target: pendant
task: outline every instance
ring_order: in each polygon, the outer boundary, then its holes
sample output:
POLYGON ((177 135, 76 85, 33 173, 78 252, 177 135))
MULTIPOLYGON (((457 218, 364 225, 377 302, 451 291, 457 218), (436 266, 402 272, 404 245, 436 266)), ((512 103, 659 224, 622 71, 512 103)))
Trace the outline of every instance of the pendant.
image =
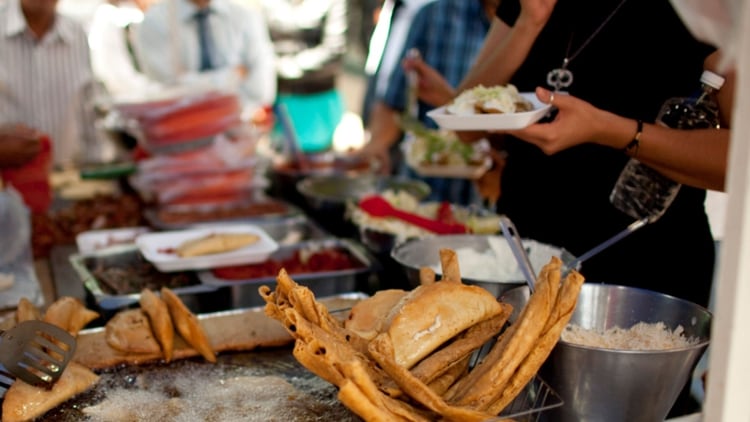
POLYGON ((547 84, 555 89, 553 91, 558 91, 562 88, 567 88, 572 84, 573 80, 573 75, 571 71, 563 67, 561 68, 554 69, 547 73, 547 84))
POLYGON ((565 58, 563 62, 561 67, 551 70, 547 75, 547 84, 552 87, 553 87, 555 92, 559 91, 562 88, 567 88, 572 84, 573 80, 573 75, 571 71, 566 68, 569 62, 569 58, 565 58))

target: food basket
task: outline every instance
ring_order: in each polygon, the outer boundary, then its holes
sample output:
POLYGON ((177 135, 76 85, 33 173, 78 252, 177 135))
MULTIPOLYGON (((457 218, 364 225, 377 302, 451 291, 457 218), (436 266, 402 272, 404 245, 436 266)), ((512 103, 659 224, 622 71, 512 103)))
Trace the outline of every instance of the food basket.
POLYGON ((544 421, 544 412, 562 406, 564 403, 561 397, 540 377, 536 376, 525 388, 511 404, 499 415, 498 420, 505 418, 512 419, 518 422, 537 422, 544 421))

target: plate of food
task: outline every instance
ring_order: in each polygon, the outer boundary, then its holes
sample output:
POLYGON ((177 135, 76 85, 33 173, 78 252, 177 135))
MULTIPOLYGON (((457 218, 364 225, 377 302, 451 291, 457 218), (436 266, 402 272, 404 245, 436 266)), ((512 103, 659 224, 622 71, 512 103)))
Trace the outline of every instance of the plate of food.
POLYGON ((511 130, 524 128, 542 119, 550 111, 550 105, 542 103, 533 92, 525 93, 519 93, 515 86, 509 84, 504 86, 485 87, 481 85, 463 92, 450 103, 430 111, 426 114, 431 118, 443 129, 456 130, 511 130))
POLYGON ((144 257, 149 261, 159 270, 164 272, 208 269, 223 266, 258 263, 266 260, 272 253, 278 249, 278 244, 260 227, 250 224, 233 224, 231 225, 216 225, 208 227, 183 230, 149 233, 140 235, 136 240, 136 244, 144 257))
POLYGON ((489 155, 490 145, 486 139, 470 143, 463 142, 452 131, 426 129, 418 133, 416 132, 408 134, 403 143, 402 143, 407 164, 419 175, 425 177, 433 177, 477 179, 492 167, 492 161, 489 155))

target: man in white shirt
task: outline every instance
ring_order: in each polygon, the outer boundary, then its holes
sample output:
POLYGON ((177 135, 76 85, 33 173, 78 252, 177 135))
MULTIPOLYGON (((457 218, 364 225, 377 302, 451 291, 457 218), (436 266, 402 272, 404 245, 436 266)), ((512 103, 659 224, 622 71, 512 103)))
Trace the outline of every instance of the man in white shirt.
POLYGON ((255 8, 238 4, 231 0, 163 0, 149 8, 137 30, 136 44, 140 63, 145 74, 165 84, 189 86, 196 88, 215 88, 229 90, 237 90, 243 105, 243 116, 248 117, 262 107, 272 105, 276 95, 275 54, 262 13, 255 8), (199 12, 207 13, 204 23, 207 33, 207 51, 198 33, 201 25, 198 18, 199 12))
POLYGON ((90 105, 93 94, 93 80, 89 56, 89 48, 84 30, 74 21, 56 12, 57 1, 19 0, 3 0, 0 4, 0 125, 26 132, 46 133, 52 140, 55 166, 62 167, 96 158, 101 147, 95 131, 93 109, 90 105))
POLYGON ((139 64, 135 56, 135 46, 133 40, 134 29, 143 19, 144 12, 151 4, 153 0, 108 0, 98 6, 92 20, 89 32, 89 40, 93 70, 95 75, 103 84, 109 93, 115 100, 136 101, 152 95, 158 95, 164 88, 162 84, 141 73, 139 64))

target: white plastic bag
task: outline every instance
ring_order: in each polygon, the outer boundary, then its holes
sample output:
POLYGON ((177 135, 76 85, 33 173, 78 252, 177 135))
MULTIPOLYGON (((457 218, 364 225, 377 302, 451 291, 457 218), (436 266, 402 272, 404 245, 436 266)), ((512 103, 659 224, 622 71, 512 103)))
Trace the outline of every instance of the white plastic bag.
POLYGON ((23 296, 36 305, 41 305, 42 299, 41 291, 34 267, 31 245, 31 229, 30 214, 23 202, 19 193, 11 187, 7 187, 0 191, 0 236, 3 240, 3 246, 0 250, 0 273, 6 278, 12 277, 13 284, 7 289, 0 292, 0 309, 12 308, 17 306, 18 302, 23 296))

